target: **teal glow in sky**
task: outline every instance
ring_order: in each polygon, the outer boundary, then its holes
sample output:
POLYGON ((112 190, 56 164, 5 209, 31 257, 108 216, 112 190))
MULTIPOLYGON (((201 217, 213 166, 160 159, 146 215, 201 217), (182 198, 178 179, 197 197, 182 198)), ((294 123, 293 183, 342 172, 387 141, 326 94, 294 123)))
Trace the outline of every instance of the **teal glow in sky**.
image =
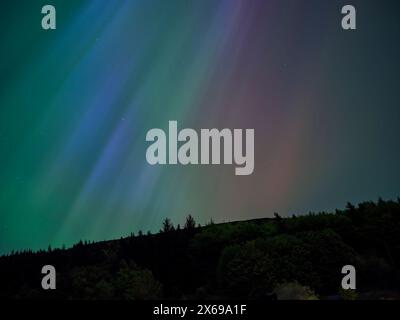
POLYGON ((400 6, 398 1, 351 1, 357 7, 357 31, 341 30, 341 8, 346 1, 288 0, 122 1, 95 0, 53 1, 3 1, 0 16, 1 49, 0 54, 0 252, 26 248, 37 249, 71 244, 82 239, 101 240, 119 237, 140 229, 158 231, 165 216, 180 224, 189 212, 203 224, 211 218, 216 222, 271 216, 275 211, 284 215, 343 207, 346 203, 400 196, 400 87, 400 6), (234 176, 232 166, 150 166, 146 161, 146 132, 152 128, 168 129, 168 120, 176 120, 181 128, 255 128, 255 170, 251 176, 234 176), (49 32, 41 29, 41 6, 52 3, 57 9, 57 29, 49 32))

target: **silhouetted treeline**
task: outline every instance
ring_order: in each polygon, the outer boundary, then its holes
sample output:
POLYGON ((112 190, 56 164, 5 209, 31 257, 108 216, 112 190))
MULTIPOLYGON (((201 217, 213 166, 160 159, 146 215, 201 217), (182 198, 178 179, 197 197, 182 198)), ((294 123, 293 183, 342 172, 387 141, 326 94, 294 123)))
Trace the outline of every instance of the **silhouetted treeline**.
POLYGON ((256 299, 304 299, 333 298, 349 299, 364 298, 400 298, 400 201, 384 201, 380 199, 377 203, 365 202, 355 206, 349 203, 344 210, 337 210, 333 213, 322 213, 284 218, 276 213, 273 218, 218 224, 211 223, 202 227, 197 226, 193 217, 189 216, 184 226, 175 226, 169 218, 162 221, 160 233, 154 235, 141 233, 117 240, 94 243, 80 242, 70 249, 50 249, 34 253, 28 251, 0 257, 0 297, 23 298, 88 299, 233 299, 237 298, 256 299), (355 265, 357 272, 357 290, 346 292, 340 289, 342 266, 355 265), (41 267, 48 264, 54 265, 57 271, 57 290, 41 290, 41 267))

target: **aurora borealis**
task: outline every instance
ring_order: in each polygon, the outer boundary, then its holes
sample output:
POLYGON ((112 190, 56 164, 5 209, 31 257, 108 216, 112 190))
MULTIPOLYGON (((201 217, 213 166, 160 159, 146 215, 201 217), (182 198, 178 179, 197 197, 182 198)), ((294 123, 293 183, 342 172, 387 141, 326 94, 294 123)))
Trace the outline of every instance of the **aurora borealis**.
POLYGON ((202 224, 212 219, 216 222, 271 216, 276 212, 286 215, 333 209, 346 203, 400 196, 400 81, 400 4, 395 1, 350 1, 357 7, 357 31, 343 31, 340 26, 342 1, 302 0, 260 0, 144 1, 126 0, 20 1, 3 2, 0 17, 0 253, 27 248, 35 249, 72 244, 80 240, 106 240, 141 230, 158 231, 165 216, 180 224, 189 212, 202 224), (146 132, 152 128, 167 128, 169 120, 175 120, 184 128, 255 128, 255 170, 251 176, 234 176, 230 166, 150 166, 146 161, 146 132), (41 30, 41 6, 52 3, 57 9, 57 30, 41 30))

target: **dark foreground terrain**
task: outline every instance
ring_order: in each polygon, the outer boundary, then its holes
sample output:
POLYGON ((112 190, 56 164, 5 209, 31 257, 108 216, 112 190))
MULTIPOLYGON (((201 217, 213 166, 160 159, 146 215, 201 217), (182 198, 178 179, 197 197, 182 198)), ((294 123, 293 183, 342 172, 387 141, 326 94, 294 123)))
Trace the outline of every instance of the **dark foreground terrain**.
POLYGON ((174 227, 169 219, 164 220, 161 232, 154 235, 141 233, 117 240, 94 243, 80 242, 71 248, 35 252, 27 251, 14 253, 0 258, 0 298, 35 299, 215 299, 400 299, 400 202, 380 200, 376 203, 366 202, 355 206, 348 204, 345 210, 337 210, 333 213, 322 213, 286 218, 275 214, 275 218, 218 224, 211 223, 202 227, 196 225, 194 219, 189 216, 184 227, 174 227), (57 290, 43 290, 41 286, 41 268, 45 265, 54 265, 57 271, 57 290), (357 290, 341 290, 342 267, 349 264, 355 266, 357 273, 357 290))

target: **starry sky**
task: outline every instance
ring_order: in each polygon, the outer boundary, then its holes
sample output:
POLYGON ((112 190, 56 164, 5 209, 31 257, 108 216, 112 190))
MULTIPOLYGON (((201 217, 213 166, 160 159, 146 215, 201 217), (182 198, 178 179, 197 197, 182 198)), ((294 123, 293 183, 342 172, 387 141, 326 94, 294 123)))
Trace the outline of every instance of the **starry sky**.
POLYGON ((217 222, 272 216, 275 211, 283 216, 344 207, 347 201, 355 203, 366 200, 394 199, 400 195, 400 60, 400 2, 387 0, 350 1, 357 9, 357 31, 344 31, 341 27, 341 7, 349 1, 295 0, 204 0, 200 1, 174 0, 70 0, 28 1, 2 1, 0 24, 0 253, 29 248, 34 249, 70 245, 80 240, 101 240, 117 238, 139 230, 157 232, 165 216, 182 225, 186 215, 191 214, 202 224, 212 219, 217 222), (235 176, 233 166, 150 166, 146 161, 146 132, 152 128, 168 129, 168 120, 177 120, 179 128, 255 128, 255 170, 251 176, 235 176), (47 31, 41 29, 41 7, 46 4, 55 5, 57 12, 57 30, 47 31))

